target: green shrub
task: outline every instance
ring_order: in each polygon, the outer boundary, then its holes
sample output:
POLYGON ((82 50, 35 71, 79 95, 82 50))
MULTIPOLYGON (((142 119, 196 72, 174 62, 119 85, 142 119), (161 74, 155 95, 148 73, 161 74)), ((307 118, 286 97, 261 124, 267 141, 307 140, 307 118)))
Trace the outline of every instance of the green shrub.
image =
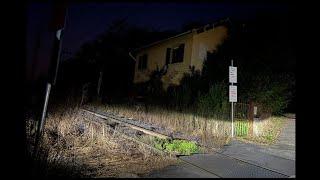
POLYGON ((181 155, 188 155, 199 152, 199 148, 195 142, 183 140, 164 140, 156 138, 155 141, 154 146, 155 148, 169 152, 173 152, 177 153, 181 155))
POLYGON ((181 79, 180 84, 179 86, 169 86, 168 88, 167 95, 169 103, 173 105, 178 109, 180 110, 185 109, 188 107, 192 106, 197 99, 197 97, 199 93, 203 88, 202 89, 203 84, 201 80, 201 76, 200 71, 196 71, 193 67, 189 67, 190 73, 185 73, 183 78, 181 79))
POLYGON ((228 112, 229 108, 228 98, 227 93, 227 86, 225 83, 221 82, 222 83, 217 83, 212 85, 209 90, 208 93, 205 93, 199 96, 198 99, 197 104, 197 108, 198 112, 204 115, 209 115, 207 116, 218 114, 224 114, 228 112))
POLYGON ((288 105, 295 89, 294 88, 295 81, 290 74, 276 74, 272 75, 264 74, 261 74, 252 79, 252 84, 255 84, 255 86, 250 88, 245 92, 246 96, 262 106, 265 111, 268 111, 273 114, 280 114, 288 105))

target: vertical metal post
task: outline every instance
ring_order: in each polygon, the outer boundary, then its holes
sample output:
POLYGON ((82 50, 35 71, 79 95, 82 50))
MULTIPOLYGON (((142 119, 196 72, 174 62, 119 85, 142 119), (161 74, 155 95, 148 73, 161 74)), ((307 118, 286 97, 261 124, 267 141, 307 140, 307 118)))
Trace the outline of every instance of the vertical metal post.
POLYGON ((38 150, 39 143, 43 128, 45 124, 45 119, 47 108, 49 97, 51 89, 51 84, 49 83, 47 83, 46 89, 46 93, 45 98, 44 105, 42 113, 41 120, 38 124, 38 126, 36 138, 36 142, 34 150, 34 155, 36 155, 38 150))
MULTIPOLYGON (((35 145, 34 152, 34 156, 37 154, 39 143, 42 133, 43 128, 45 124, 45 117, 46 115, 48 102, 51 89, 51 84, 54 85, 55 85, 57 77, 58 70, 60 58, 61 58, 62 46, 62 42, 64 29, 66 25, 67 14, 68 12, 66 8, 66 12, 64 18, 64 22, 63 29, 62 27, 60 37, 58 35, 55 39, 55 43, 57 42, 56 38, 57 38, 59 43, 58 46, 58 50, 57 57, 53 56, 54 57, 50 60, 55 60, 53 59, 57 58, 57 61, 55 67, 51 67, 55 69, 50 70, 49 76, 52 75, 52 76, 47 84, 46 89, 46 93, 44 105, 42 113, 41 120, 38 125, 38 132, 37 132, 35 145)), ((54 49, 56 45, 57 44, 54 44, 54 49)), ((55 55, 55 52, 53 52, 53 55, 55 55)), ((53 66, 52 63, 51 66, 53 66)))
POLYGON ((66 28, 66 24, 68 12, 68 8, 66 8, 66 10, 64 20, 64 24, 62 29, 60 33, 60 38, 58 39, 59 41, 59 47, 57 59, 55 67, 55 70, 52 82, 53 85, 57 84, 56 83, 57 77, 59 65, 61 57, 62 47, 63 38, 64 34, 64 29, 66 28))
MULTIPOLYGON (((231 102, 231 113, 232 127, 232 139, 234 136, 234 115, 233 102, 231 102)), ((231 65, 233 68, 233 60, 231 60, 231 65)), ((233 82, 231 82, 232 87, 233 86, 233 82)))
POLYGON ((39 128, 41 134, 43 127, 45 123, 45 119, 47 108, 49 97, 51 89, 51 84, 49 83, 47 83, 46 92, 45 101, 42 114, 40 125, 39 124, 40 130, 39 128))

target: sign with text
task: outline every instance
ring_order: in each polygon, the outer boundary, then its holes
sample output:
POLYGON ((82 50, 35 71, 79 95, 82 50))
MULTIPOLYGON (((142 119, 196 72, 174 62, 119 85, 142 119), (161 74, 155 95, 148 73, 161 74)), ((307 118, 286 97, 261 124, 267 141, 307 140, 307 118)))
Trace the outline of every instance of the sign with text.
POLYGON ((232 83, 237 83, 237 67, 229 66, 229 82, 232 83))
POLYGON ((237 86, 230 85, 229 88, 229 102, 237 102, 237 86))

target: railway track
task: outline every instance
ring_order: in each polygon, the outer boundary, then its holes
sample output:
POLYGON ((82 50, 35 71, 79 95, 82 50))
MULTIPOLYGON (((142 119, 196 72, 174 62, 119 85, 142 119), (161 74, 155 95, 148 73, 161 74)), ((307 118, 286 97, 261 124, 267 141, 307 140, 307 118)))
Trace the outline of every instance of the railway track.
MULTIPOLYGON (((137 125, 123 121, 122 118, 115 116, 116 115, 106 113, 102 114, 93 111, 88 109, 81 108, 82 111, 89 113, 97 117, 101 118, 105 120, 109 120, 123 125, 130 128, 143 132, 148 135, 164 139, 171 139, 173 138, 168 135, 167 135, 147 129, 137 125)), ((131 140, 139 144, 141 144, 150 149, 162 155, 166 155, 177 158, 177 159, 194 167, 218 177, 222 178, 223 176, 220 175, 216 173, 203 168, 196 164, 181 158, 182 156, 172 153, 163 151, 156 148, 150 145, 135 138, 129 136, 121 132, 111 128, 108 129, 110 130, 129 140, 131 140)), ((269 168, 250 162, 246 161, 242 159, 236 158, 211 149, 211 151, 212 151, 220 156, 230 159, 243 164, 243 163, 249 166, 264 170, 274 174, 278 174, 280 177, 289 178, 290 176, 269 168)), ((97 123, 103 123, 107 124, 106 121, 100 121, 97 123)), ((205 145, 197 144, 201 147, 202 147, 209 148, 205 146, 203 146, 205 145)))

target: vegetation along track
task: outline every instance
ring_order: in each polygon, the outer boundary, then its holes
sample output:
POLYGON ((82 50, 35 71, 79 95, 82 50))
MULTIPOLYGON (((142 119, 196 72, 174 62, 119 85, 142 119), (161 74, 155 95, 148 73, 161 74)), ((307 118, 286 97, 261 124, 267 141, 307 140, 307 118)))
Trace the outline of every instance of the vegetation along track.
MULTIPOLYGON (((99 123, 108 124, 106 120, 110 120, 116 123, 121 124, 125 126, 144 133, 150 136, 159 137, 157 138, 166 139, 174 139, 168 135, 167 135, 149 130, 140 126, 135 125, 131 123, 123 121, 123 118, 115 116, 115 115, 107 113, 101 114, 88 109, 80 108, 85 112, 86 112, 103 119, 105 120, 103 121, 95 122, 92 123, 99 123)), ((179 158, 181 155, 174 153, 161 150, 154 147, 133 137, 127 135, 123 132, 116 130, 117 129, 107 128, 115 133, 117 133, 126 139, 134 141, 147 147, 155 152, 163 155, 167 155, 173 157, 175 157, 181 161, 212 174, 216 176, 221 177, 220 176, 212 172, 202 168, 197 165, 185 160, 181 158, 179 158)), ((234 160, 254 166, 283 175, 287 177, 290 177, 280 172, 273 170, 269 168, 265 167, 240 159, 233 157, 211 149, 213 152, 228 158, 234 159, 234 160)), ((209 148, 204 145, 197 143, 197 145, 203 148, 209 148)))

